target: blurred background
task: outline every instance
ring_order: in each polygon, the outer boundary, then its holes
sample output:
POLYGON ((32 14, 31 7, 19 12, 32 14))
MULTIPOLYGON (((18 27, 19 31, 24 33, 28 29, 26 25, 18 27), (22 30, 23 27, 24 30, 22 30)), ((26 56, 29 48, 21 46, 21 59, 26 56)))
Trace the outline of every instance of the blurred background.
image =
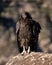
POLYGON ((39 42, 38 40, 39 44, 38 42, 40 50, 38 50, 39 53, 41 49, 42 52, 48 53, 52 53, 52 0, 0 0, 0 65, 5 65, 5 64, 8 60, 9 58, 13 56, 18 54, 19 53, 18 48, 16 41, 16 23, 19 17, 19 14, 25 12, 23 11, 28 11, 30 13, 34 20, 35 20, 40 23, 41 27, 42 28, 40 33, 39 36, 39 42))

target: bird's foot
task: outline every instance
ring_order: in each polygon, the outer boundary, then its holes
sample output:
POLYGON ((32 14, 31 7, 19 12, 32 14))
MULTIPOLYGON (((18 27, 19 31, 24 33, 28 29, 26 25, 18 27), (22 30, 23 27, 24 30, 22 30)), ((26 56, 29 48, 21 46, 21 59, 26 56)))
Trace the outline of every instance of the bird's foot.
POLYGON ((22 55, 26 54, 26 51, 24 51, 21 53, 22 55))
POLYGON ((23 46, 23 52, 21 53, 22 55, 26 54, 25 46, 23 46))

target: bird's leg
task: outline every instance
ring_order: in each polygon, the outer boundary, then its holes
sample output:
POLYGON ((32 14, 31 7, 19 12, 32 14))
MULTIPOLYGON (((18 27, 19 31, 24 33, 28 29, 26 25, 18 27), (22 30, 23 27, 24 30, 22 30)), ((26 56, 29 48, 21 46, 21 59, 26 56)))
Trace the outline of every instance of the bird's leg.
POLYGON ((30 47, 29 45, 27 52, 30 53, 30 47))
POLYGON ((26 53, 25 46, 23 46, 23 52, 26 53))
POLYGON ((25 46, 23 46, 23 52, 20 54, 24 55, 22 54, 26 53, 25 46))

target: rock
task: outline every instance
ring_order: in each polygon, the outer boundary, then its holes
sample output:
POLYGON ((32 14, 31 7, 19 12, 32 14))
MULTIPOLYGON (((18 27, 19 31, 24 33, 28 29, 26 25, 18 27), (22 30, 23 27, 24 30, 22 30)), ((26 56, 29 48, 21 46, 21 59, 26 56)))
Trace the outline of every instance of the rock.
POLYGON ((9 60, 6 64, 7 65, 52 65, 52 54, 44 53, 39 53, 41 52, 35 53, 36 52, 32 52, 29 54, 27 53, 23 55, 22 54, 18 54, 18 55, 11 58, 9 60))

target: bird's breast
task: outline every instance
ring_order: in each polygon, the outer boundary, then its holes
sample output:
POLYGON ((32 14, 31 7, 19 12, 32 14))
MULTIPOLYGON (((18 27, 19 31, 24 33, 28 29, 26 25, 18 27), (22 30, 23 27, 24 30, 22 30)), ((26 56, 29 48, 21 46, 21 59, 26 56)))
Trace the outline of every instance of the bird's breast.
POLYGON ((19 38, 30 38, 31 36, 31 29, 29 25, 25 24, 21 24, 19 32, 19 38))

